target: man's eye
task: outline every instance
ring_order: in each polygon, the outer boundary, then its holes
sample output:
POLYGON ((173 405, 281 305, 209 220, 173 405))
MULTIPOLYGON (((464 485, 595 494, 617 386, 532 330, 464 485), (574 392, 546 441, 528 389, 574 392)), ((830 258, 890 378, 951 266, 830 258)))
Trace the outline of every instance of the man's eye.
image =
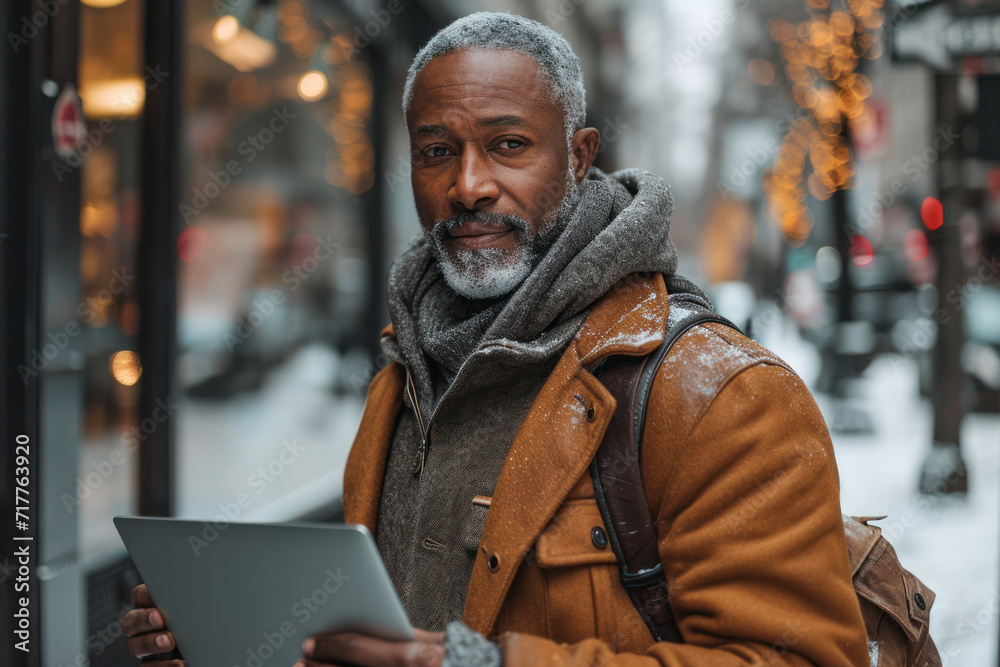
POLYGON ((443 146, 431 146, 424 151, 428 157, 437 158, 444 157, 448 155, 448 149, 443 146))
POLYGON ((502 141, 497 146, 506 150, 513 150, 522 147, 524 144, 524 142, 517 140, 511 139, 502 141))

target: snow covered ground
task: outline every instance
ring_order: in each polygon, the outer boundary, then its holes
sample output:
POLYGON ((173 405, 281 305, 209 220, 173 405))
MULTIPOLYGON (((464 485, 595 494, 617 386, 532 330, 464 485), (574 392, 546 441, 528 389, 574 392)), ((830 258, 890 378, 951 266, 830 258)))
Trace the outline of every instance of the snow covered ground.
MULTIPOLYGON (((857 516, 889 515, 878 524, 895 548, 901 563, 938 594, 931 612, 931 633, 946 665, 966 667, 993 667, 997 665, 998 639, 1000 635, 1000 592, 998 588, 998 543, 1000 539, 1000 415, 970 414, 964 418, 962 433, 963 454, 970 474, 968 497, 920 496, 916 491, 921 463, 930 446, 933 420, 931 403, 919 396, 916 364, 905 359, 882 357, 874 362, 852 388, 853 402, 873 416, 875 431, 871 436, 832 434, 841 478, 841 500, 844 513, 857 516)), ((809 385, 813 383, 820 367, 816 350, 800 339, 788 322, 767 331, 760 341, 790 363, 809 385)), ((834 400, 816 393, 816 399, 830 424, 834 400)))

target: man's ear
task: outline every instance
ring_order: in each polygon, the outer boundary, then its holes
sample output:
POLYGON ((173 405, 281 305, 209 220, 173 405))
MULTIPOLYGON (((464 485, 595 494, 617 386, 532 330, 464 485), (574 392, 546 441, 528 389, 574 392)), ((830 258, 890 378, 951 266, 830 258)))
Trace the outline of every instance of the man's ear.
POLYGON ((595 159, 600 142, 600 132, 595 128, 589 127, 576 131, 572 138, 572 154, 574 174, 578 185, 586 176, 595 159))

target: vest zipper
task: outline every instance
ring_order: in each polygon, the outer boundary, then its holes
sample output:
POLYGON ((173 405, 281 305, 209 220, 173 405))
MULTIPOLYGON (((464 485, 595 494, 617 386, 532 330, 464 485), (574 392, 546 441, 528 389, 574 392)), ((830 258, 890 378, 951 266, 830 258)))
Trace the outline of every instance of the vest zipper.
POLYGON ((406 370, 406 394, 409 399, 416 418, 421 437, 421 443, 415 456, 413 474, 418 475, 418 481, 423 469, 428 435, 420 409, 414 384, 408 366, 403 366, 406 370))

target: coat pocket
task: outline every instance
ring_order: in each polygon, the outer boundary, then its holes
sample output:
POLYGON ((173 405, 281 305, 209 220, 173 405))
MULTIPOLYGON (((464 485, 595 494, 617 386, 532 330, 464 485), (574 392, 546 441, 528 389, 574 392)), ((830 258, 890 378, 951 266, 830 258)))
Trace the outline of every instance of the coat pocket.
POLYGON ((608 543, 603 520, 595 500, 591 499, 567 501, 559 510, 537 540, 536 551, 539 567, 546 568, 617 563, 616 556, 608 543), (595 539, 594 531, 599 531, 604 540, 595 539))
POLYGON ((547 635, 558 642, 577 642, 590 637, 597 637, 620 650, 631 643, 626 640, 634 636, 641 637, 642 623, 620 581, 616 556, 608 543, 603 520, 595 500, 581 499, 565 502, 539 537, 535 546, 535 556, 544 585, 545 603, 545 624, 547 635), (595 529, 600 531, 595 539, 595 529))

